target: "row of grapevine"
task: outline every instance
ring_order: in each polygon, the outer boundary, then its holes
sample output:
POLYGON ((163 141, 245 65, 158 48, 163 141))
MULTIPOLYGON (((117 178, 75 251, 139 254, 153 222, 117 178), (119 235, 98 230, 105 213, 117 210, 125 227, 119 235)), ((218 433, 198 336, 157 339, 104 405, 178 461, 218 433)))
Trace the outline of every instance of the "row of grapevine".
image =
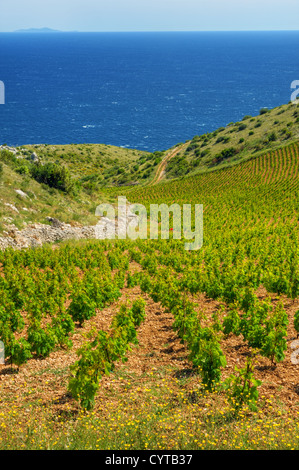
POLYGON ((72 347, 71 337, 76 325, 82 326, 85 320, 92 318, 96 314, 96 310, 101 309, 118 299, 124 286, 126 274, 129 264, 129 259, 124 253, 125 246, 120 245, 107 256, 103 253, 112 245, 105 243, 99 243, 91 242, 78 245, 66 244, 57 251, 45 246, 35 250, 14 251, 8 250, 2 254, 2 275, 0 279, 0 340, 4 343, 6 360, 13 364, 19 366, 32 357, 46 357, 56 348, 68 348, 72 347))
POLYGON ((128 308, 124 303, 118 313, 113 317, 111 325, 111 331, 108 333, 104 331, 92 331, 89 335, 88 339, 76 354, 81 357, 71 366, 71 377, 68 385, 68 389, 72 396, 78 400, 83 409, 90 410, 94 405, 94 399, 99 387, 102 376, 110 374, 114 369, 116 361, 121 360, 124 362, 127 360, 127 353, 131 344, 138 344, 136 329, 140 326, 141 322, 145 320, 145 301, 141 298, 133 302, 132 308, 128 308))

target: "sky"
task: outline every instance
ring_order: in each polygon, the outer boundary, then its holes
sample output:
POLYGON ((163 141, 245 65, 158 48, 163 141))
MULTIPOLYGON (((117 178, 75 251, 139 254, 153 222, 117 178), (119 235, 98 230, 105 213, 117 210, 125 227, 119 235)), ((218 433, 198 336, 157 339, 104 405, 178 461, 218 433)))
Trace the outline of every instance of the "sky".
POLYGON ((273 30, 299 30, 299 0, 0 0, 0 31, 8 32, 20 29, 47 27, 65 31, 157 31, 208 31, 273 30))

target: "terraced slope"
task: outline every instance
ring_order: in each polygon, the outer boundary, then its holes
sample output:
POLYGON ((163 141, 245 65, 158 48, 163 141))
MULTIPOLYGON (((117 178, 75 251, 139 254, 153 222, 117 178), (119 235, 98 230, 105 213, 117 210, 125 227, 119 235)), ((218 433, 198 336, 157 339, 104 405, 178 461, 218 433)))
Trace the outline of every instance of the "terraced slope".
MULTIPOLYGON (((287 200, 296 200, 299 184, 298 172, 299 166, 299 143, 295 142, 291 144, 269 152, 229 168, 221 169, 203 174, 169 182, 164 182, 154 187, 149 186, 141 190, 137 187, 127 192, 128 196, 132 201, 149 203, 154 202, 203 203, 209 201, 209 206, 214 200, 215 206, 223 205, 247 199, 258 206, 265 196, 272 198, 271 202, 283 206, 287 200)), ((267 208, 270 212, 273 205, 267 204, 267 208)), ((291 208, 285 210, 291 213, 291 208)))
POLYGON ((186 251, 182 239, 156 240, 126 240, 65 243, 17 252, 9 250, 0 254, 0 338, 5 344, 7 361, 0 370, 2 406, 1 423, 3 448, 82 448, 81 436, 85 436, 84 448, 151 449, 247 448, 254 449, 299 448, 298 429, 298 353, 293 348, 298 333, 299 289, 298 177, 299 143, 275 149, 237 165, 185 179, 127 189, 128 200, 145 204, 158 203, 199 203, 204 205, 204 245, 199 251, 186 251), (78 405, 94 409, 82 425, 78 411, 78 405), (32 432, 36 422, 42 423, 39 437, 32 432), (34 424, 27 419, 30 406, 34 424), (95 427, 96 420, 103 427, 95 427))
POLYGON ((234 123, 230 123, 226 126, 209 133, 195 136, 188 143, 187 147, 176 155, 171 161, 167 167, 165 177, 171 179, 197 174, 223 167, 228 167, 264 153, 270 151, 298 140, 299 136, 299 119, 298 106, 294 106, 293 102, 270 110, 263 108, 258 116, 245 116, 240 122, 234 123))

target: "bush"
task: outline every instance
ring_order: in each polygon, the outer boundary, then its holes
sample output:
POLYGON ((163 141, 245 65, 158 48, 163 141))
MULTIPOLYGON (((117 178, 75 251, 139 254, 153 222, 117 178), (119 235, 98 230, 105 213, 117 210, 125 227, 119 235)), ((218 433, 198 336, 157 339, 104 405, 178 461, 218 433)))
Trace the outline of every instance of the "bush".
POLYGON ((201 157, 203 157, 209 154, 210 153, 210 149, 205 149, 205 150, 201 152, 201 157))
POLYGON ((30 169, 31 176, 40 183, 43 183, 49 186, 68 193, 74 190, 75 186, 71 179, 68 169, 64 167, 59 166, 53 163, 48 163, 44 165, 32 165, 30 169))
POLYGON ((252 118, 252 116, 250 115, 245 115, 242 120, 242 121, 252 118))
POLYGON ((254 379, 254 366, 250 357, 246 361, 244 368, 239 368, 235 367, 236 375, 232 374, 225 380, 223 388, 227 391, 228 399, 234 407, 236 412, 237 412, 242 408, 243 404, 247 404, 251 410, 256 411, 257 407, 256 403, 258 399, 258 388, 261 384, 261 381, 254 379))
POLYGON ((277 140, 277 136, 275 132, 272 132, 268 137, 268 141, 271 142, 271 141, 275 141, 277 140))
POLYGON ((79 291, 72 295, 71 303, 68 309, 68 313, 71 317, 74 322, 79 322, 79 325, 82 326, 85 320, 88 320, 95 315, 96 311, 96 305, 95 301, 88 296, 88 294, 83 291, 79 291))
POLYGON ((190 346, 191 351, 189 357, 189 358, 193 363, 194 367, 198 367, 199 372, 202 378, 203 385, 210 391, 220 381, 221 373, 221 368, 226 366, 226 359, 221 349, 219 341, 215 333, 208 327, 206 328, 202 328, 198 336, 193 337, 190 346))
POLYGON ((216 155, 213 161, 213 163, 218 163, 224 160, 228 159, 238 153, 238 151, 236 148, 232 147, 227 149, 222 150, 219 154, 216 155))
POLYGON ((221 143, 219 142, 225 143, 229 142, 230 138, 229 136, 221 136, 217 138, 216 143, 221 143))
POLYGON ((13 153, 5 149, 0 151, 0 160, 3 162, 8 164, 13 163, 15 164, 17 161, 17 159, 13 153))
POLYGON ((23 174, 28 175, 30 172, 28 166, 24 164, 20 165, 20 166, 16 168, 16 172, 20 174, 23 174))
POLYGON ((198 144, 193 142, 187 147, 186 152, 191 152, 191 151, 196 149, 198 148, 198 144))

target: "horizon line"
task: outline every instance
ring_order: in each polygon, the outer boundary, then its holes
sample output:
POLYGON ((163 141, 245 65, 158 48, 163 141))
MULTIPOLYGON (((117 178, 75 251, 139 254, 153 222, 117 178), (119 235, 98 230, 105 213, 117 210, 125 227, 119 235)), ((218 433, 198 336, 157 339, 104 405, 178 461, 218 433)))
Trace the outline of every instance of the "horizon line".
POLYGON ((235 30, 231 29, 223 30, 218 29, 212 30, 148 30, 103 30, 99 31, 73 30, 59 30, 48 28, 25 28, 17 30, 9 31, 0 31, 0 33, 9 33, 13 34, 18 33, 40 33, 38 32, 45 34, 49 33, 53 34, 58 33, 173 33, 192 33, 223 32, 298 32, 299 29, 253 29, 235 30))

